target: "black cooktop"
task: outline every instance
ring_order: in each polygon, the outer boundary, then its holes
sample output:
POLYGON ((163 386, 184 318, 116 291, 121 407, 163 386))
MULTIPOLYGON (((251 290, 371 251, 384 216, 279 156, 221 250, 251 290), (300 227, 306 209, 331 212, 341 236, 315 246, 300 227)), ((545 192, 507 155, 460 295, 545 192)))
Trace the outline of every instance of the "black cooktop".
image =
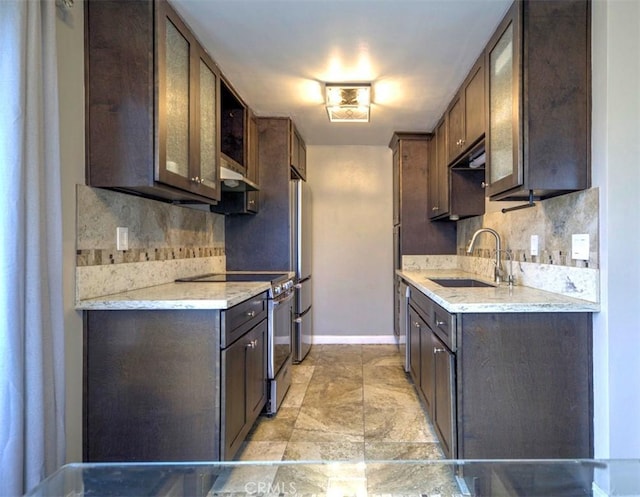
POLYGON ((265 281, 269 282, 276 281, 280 279, 286 278, 287 273, 210 273, 208 274, 198 275, 196 276, 176 279, 175 282, 238 282, 261 281, 265 281))

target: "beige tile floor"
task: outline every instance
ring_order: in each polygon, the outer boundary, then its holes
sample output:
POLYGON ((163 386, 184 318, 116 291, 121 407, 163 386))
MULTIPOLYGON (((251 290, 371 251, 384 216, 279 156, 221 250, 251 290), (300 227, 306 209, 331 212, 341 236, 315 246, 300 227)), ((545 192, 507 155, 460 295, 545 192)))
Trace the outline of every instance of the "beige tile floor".
POLYGON ((236 469, 226 478, 220 478, 213 492, 245 492, 249 481, 257 488, 259 482, 280 493, 329 494, 331 485, 339 485, 344 495, 365 493, 375 487, 374 493, 415 494, 425 493, 425 475, 431 475, 429 491, 441 492, 447 488, 453 493, 451 473, 437 467, 410 465, 385 464, 381 461, 444 459, 443 454, 432 427, 426 417, 413 386, 403 370, 401 353, 395 345, 315 345, 303 363, 293 366, 292 385, 278 413, 274 417, 260 416, 237 457, 241 461, 311 461, 323 463, 312 465, 253 466, 236 469), (287 486, 295 487, 295 492, 287 492, 287 486))

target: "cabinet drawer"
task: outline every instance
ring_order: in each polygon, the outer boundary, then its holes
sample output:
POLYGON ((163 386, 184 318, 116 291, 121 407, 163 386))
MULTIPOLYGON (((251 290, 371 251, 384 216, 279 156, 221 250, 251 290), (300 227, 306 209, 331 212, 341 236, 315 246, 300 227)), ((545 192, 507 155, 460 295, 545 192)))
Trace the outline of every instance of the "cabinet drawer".
POLYGON ((268 302, 267 291, 232 307, 222 312, 221 321, 221 348, 227 347, 267 316, 268 302))
POLYGON ((431 302, 433 313, 433 317, 429 324, 434 332, 447 346, 450 350, 455 351, 456 349, 456 317, 434 302, 431 302))
POLYGON ((434 319, 434 311, 433 306, 436 305, 435 303, 420 291, 412 287, 411 292, 410 298, 413 305, 419 312, 421 316, 427 324, 431 325, 434 319))

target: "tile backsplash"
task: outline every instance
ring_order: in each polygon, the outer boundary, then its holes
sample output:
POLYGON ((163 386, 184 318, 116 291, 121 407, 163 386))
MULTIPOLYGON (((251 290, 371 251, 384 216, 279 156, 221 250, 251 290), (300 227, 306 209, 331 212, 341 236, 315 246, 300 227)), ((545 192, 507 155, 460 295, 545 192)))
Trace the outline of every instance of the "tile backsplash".
POLYGON ((76 299, 86 299, 170 282, 177 278, 208 272, 224 271, 226 264, 225 255, 224 216, 203 210, 179 206, 113 191, 76 185, 76 299), (125 251, 116 249, 116 227, 127 227, 129 249, 125 251))
POLYGON ((224 256, 224 216, 205 211, 178 206, 118 192, 78 185, 77 190, 77 236, 76 245, 78 266, 111 264, 118 263, 217 256, 224 256), (116 251, 116 227, 127 227, 129 232, 129 251, 116 251))
MULTIPOLYGON (((503 248, 512 250, 514 261, 532 263, 579 267, 599 268, 598 199, 599 189, 594 188, 537 202, 535 207, 503 213, 499 211, 463 220, 457 222, 457 255, 466 255, 466 247, 474 232, 481 227, 494 228, 500 235, 503 248), (572 260, 571 255, 572 234, 589 234, 590 254, 588 261, 572 260), (530 239, 533 234, 539 236, 539 256, 530 256, 530 239)), ((494 257, 495 240, 490 236, 482 235, 476 239, 472 256, 490 258, 494 257)))

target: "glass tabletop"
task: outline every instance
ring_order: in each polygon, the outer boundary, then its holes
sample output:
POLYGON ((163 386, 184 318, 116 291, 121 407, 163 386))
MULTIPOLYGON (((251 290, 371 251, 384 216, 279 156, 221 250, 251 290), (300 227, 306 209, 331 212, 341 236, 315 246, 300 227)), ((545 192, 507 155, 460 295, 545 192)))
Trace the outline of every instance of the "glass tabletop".
POLYGON ((202 496, 212 497, 221 496, 270 496, 287 497, 320 496, 338 497, 347 496, 415 496, 424 497, 499 496, 558 497, 591 496, 640 496, 640 460, 521 460, 499 461, 438 460, 394 461, 300 461, 166 464, 162 463, 95 464, 89 463, 70 464, 63 467, 26 495, 31 497, 66 496, 81 497, 202 496))

